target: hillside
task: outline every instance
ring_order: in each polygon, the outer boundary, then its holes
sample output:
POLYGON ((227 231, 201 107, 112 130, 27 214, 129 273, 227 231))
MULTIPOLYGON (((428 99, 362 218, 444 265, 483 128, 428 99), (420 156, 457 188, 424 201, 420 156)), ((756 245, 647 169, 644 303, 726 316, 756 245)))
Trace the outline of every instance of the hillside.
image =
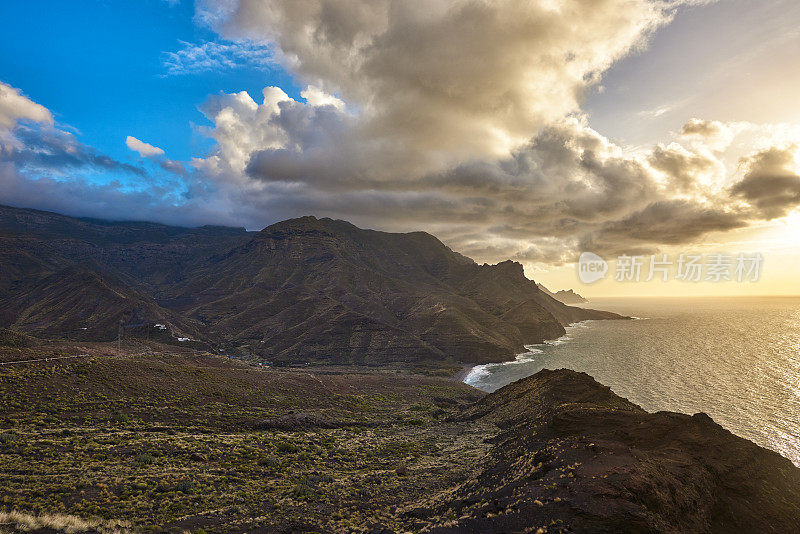
POLYGON ((446 533, 691 532, 800 532, 800 470, 781 456, 728 433, 703 414, 648 413, 580 372, 546 370, 487 395, 456 381, 413 374, 396 368, 318 367, 312 370, 281 370, 148 342, 123 342, 124 356, 116 357, 116 344, 74 342, 60 344, 30 340, 29 347, 0 347, 0 362, 84 353, 84 357, 0 366, 0 524, 36 532, 298 532, 353 533, 431 532, 446 533))
POLYGON ((252 355, 277 363, 324 362, 342 364, 433 361, 476 363, 509 360, 525 346, 561 336, 569 323, 589 319, 620 318, 614 314, 566 306, 551 297, 525 276, 521 264, 509 261, 494 265, 478 265, 424 232, 400 234, 360 229, 344 221, 304 217, 274 224, 259 232, 217 227, 187 229, 148 223, 116 223, 74 218, 31 210, 0 208, 0 306, 0 325, 32 334, 90 340, 115 339, 121 322, 127 336, 161 335, 153 325, 165 324, 171 339, 189 338, 224 351, 252 355))

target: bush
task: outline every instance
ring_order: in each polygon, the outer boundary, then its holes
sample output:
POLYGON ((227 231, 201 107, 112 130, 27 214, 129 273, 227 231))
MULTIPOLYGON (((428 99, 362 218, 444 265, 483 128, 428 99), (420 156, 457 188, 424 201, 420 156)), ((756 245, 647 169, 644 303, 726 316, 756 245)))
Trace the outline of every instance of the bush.
POLYGON ((295 453, 298 451, 298 447, 294 444, 290 442, 279 442, 276 446, 277 452, 282 453, 295 453))
POLYGON ((149 465, 155 463, 155 458, 153 455, 146 453, 137 455, 134 459, 135 462, 144 465, 149 465))
POLYGON ((193 488, 193 483, 188 480, 183 480, 178 482, 175 487, 175 491, 181 492, 187 494, 192 492, 193 488))
POLYGON ((16 442, 20 440, 21 438, 19 435, 12 431, 0 433, 0 444, 8 444, 16 442))
POLYGON ((25 347, 29 345, 29 338, 23 334, 9 329, 0 329, 0 346, 15 347, 25 347))
POLYGON ((299 483, 292 489, 291 494, 294 498, 301 500, 315 500, 317 497, 316 491, 309 485, 305 483, 299 483))
POLYGON ((111 416, 110 422, 117 425, 124 424, 130 421, 130 417, 126 414, 120 413, 116 413, 111 416))
POLYGON ((278 468, 280 464, 279 460, 272 456, 269 456, 258 459, 258 464, 261 466, 273 469, 278 468))

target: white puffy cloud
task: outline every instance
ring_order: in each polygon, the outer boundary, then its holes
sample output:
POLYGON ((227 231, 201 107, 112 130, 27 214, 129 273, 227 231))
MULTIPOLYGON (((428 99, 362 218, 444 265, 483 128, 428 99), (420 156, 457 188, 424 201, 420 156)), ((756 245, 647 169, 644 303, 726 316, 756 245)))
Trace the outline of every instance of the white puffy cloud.
POLYGON ((0 129, 12 129, 20 119, 28 119, 37 122, 53 123, 53 117, 49 110, 45 107, 32 101, 28 98, 21 94, 19 90, 14 88, 7 84, 0 82, 0 129))
POLYGON ((306 100, 309 105, 317 107, 329 105, 343 111, 347 105, 343 101, 336 97, 328 94, 314 86, 309 86, 301 92, 301 96, 306 100))
POLYGON ((126 146, 131 150, 137 152, 140 156, 149 158, 161 156, 165 154, 164 150, 142 141, 132 136, 126 136, 126 146))
POLYGON ((224 1, 205 0, 199 3, 199 17, 228 38, 260 40, 274 47, 276 58, 304 82, 336 95, 359 111, 361 134, 421 158, 428 170, 469 159, 505 155, 528 140, 542 126, 578 109, 584 89, 598 81, 603 70, 638 46, 651 31, 668 20, 671 14, 664 3, 643 0, 561 0, 501 0, 490 2, 454 0, 346 0, 341 2, 278 0, 267 2, 256 0, 224 1))

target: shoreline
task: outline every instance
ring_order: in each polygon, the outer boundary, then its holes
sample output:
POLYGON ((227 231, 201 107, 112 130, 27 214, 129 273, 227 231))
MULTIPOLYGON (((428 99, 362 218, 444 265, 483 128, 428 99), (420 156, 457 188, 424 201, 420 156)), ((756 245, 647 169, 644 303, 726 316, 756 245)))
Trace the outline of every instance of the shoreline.
POLYGON ((468 377, 472 370, 476 365, 470 364, 464 364, 459 371, 458 371, 452 376, 452 380, 463 383, 466 383, 465 380, 468 377))
MULTIPOLYGON (((557 338, 544 340, 543 342, 524 346, 527 351, 514 355, 514 359, 507 360, 500 362, 490 362, 479 364, 471 364, 462 366, 461 370, 452 376, 452 378, 481 391, 483 390, 473 385, 465 382, 475 368, 491 365, 495 365, 500 366, 518 363, 520 356, 533 352, 529 347, 550 346, 561 344, 557 342, 568 336, 567 328, 571 328, 579 325, 610 319, 588 319, 586 320, 578 321, 571 323, 565 327, 565 333, 557 338)), ((626 319, 638 319, 631 317, 626 317, 626 319)), ((563 341, 568 341, 571 337, 563 341)))

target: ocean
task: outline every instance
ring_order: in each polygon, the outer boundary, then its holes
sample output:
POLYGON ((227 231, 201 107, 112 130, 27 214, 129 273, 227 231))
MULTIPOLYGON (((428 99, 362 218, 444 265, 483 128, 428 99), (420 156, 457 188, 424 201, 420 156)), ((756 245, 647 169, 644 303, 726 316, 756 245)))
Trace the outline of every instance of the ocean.
POLYGON ((507 384, 545 369, 567 368, 588 373, 600 382, 649 411, 667 410, 691 414, 703 411, 731 432, 780 453, 800 467, 800 297, 731 297, 727 298, 643 298, 595 299, 586 306, 615 312, 637 318, 630 321, 588 321, 568 327, 566 336, 542 345, 532 345, 513 362, 476 366, 464 381, 484 391, 493 391, 507 384))

